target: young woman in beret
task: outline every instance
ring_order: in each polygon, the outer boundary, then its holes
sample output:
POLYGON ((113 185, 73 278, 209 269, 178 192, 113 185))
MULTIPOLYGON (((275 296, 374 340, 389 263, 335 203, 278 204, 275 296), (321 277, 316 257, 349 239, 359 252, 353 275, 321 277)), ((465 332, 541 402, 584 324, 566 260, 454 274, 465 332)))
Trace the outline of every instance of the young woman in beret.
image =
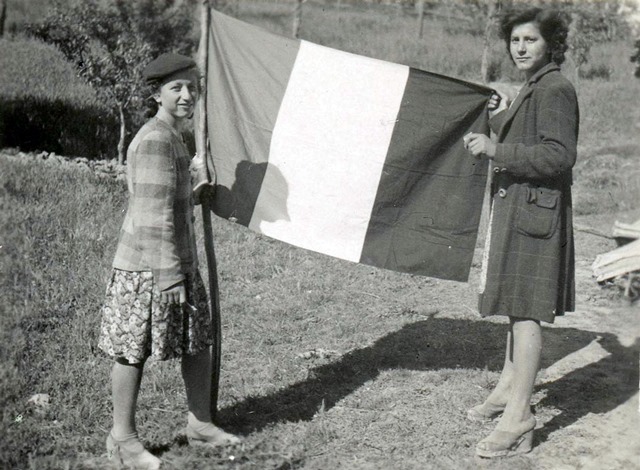
POLYGON ((536 422, 529 405, 540 362, 542 343, 541 322, 553 322, 555 317, 574 310, 574 250, 572 226, 572 168, 576 162, 579 114, 575 89, 559 71, 564 59, 568 29, 563 17, 558 11, 535 8, 506 12, 501 21, 501 33, 513 64, 524 73, 526 81, 509 107, 495 114, 489 122, 497 137, 497 143, 480 134, 471 134, 465 137, 465 145, 473 156, 488 158, 495 173, 492 188, 490 224, 479 306, 481 315, 507 315, 510 321, 504 366, 498 383, 484 403, 469 410, 468 417, 476 421, 488 421, 500 416, 496 429, 476 446, 476 455, 486 458, 507 456, 530 451, 536 422))
POLYGON ((199 273, 193 225, 193 199, 189 167, 190 157, 179 130, 181 123, 192 115, 197 95, 198 78, 194 60, 178 54, 163 54, 145 68, 143 76, 155 90, 153 98, 157 104, 157 113, 140 129, 128 148, 127 161, 128 208, 121 231, 103 308, 99 348, 115 359, 112 374, 113 426, 107 440, 108 457, 121 465, 133 468, 158 469, 161 461, 143 447, 138 437, 135 420, 136 406, 144 365, 148 359, 161 360, 180 358, 188 405, 186 433, 189 441, 214 446, 236 444, 239 439, 212 424, 210 408, 210 393, 212 360, 209 347, 213 342, 206 291, 199 273))

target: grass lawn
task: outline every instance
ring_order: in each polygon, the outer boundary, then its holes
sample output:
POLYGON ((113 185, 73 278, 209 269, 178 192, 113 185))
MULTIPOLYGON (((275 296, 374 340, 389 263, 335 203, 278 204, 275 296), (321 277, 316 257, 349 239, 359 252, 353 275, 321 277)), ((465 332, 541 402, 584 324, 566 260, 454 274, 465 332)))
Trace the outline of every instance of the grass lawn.
MULTIPOLYGON (((492 427, 466 422, 465 410, 484 399, 499 376, 507 325, 503 319, 482 320, 475 313, 476 262, 469 285, 406 275, 341 261, 285 245, 215 217, 224 334, 219 423, 244 437, 243 446, 218 452, 189 448, 180 432, 185 420, 185 398, 177 361, 147 365, 139 405, 139 430, 145 442, 166 461, 166 468, 227 468, 231 469, 304 468, 315 469, 338 468, 477 468, 472 448, 492 427)), ((84 169, 4 156, 0 158, 3 191, 1 359, 3 364, 0 388, 4 402, 0 451, 1 468, 105 468, 104 440, 110 426, 109 361, 95 350, 99 309, 125 205, 125 184, 99 177, 84 169), (43 412, 25 402, 34 393, 48 393, 52 404, 43 412)), ((604 293, 585 274, 579 286, 580 313, 561 318, 553 327, 546 328, 543 367, 536 390, 536 411, 542 427, 533 454, 496 464, 492 468, 558 468, 539 466, 546 461, 575 465, 586 457, 594 458, 607 451, 593 443, 586 424, 594 413, 607 417, 637 399, 638 332, 623 325, 637 317, 637 310, 604 293)), ((579 247, 579 267, 586 273, 587 257, 606 247, 605 241, 597 238, 579 247)), ((624 466, 632 461, 622 455, 624 466)))

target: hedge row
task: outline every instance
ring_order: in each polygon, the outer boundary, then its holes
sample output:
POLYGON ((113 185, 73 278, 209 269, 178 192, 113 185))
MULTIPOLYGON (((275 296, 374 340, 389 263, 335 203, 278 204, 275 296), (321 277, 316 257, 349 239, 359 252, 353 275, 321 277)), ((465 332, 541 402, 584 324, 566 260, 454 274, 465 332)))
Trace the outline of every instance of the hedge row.
POLYGON ((82 156, 90 159, 116 157, 119 126, 116 116, 103 104, 99 101, 90 87, 77 77, 72 65, 68 64, 60 52, 50 46, 34 40, 17 38, 12 40, 0 40, 0 147, 14 147, 26 151, 44 150, 70 156, 82 156))
POLYGON ((12 147, 27 151, 36 151, 43 150, 69 156, 83 156, 89 158, 113 158, 117 151, 116 149, 119 126, 114 116, 94 107, 83 107, 59 100, 47 101, 31 97, 9 100, 0 98, 0 147, 12 147))

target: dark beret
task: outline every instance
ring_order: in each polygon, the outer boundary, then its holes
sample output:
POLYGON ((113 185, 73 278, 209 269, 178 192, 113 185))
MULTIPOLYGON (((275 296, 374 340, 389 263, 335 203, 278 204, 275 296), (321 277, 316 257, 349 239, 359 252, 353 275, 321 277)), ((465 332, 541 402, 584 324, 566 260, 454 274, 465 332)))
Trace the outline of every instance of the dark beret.
POLYGON ((142 73, 143 77, 148 84, 162 79, 177 72, 191 68, 196 67, 196 62, 189 57, 183 55, 172 53, 164 53, 149 63, 144 69, 142 73))

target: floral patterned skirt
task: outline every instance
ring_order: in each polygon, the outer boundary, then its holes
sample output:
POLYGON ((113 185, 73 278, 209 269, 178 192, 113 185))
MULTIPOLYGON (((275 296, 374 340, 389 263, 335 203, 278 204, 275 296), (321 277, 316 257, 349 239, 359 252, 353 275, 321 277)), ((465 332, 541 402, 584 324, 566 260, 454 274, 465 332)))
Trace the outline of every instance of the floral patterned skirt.
POLYGON ((106 291, 106 299, 101 311, 102 316, 98 347, 111 357, 125 359, 130 363, 140 363, 149 358, 156 360, 165 360, 179 357, 184 354, 193 355, 213 344, 213 335, 211 329, 211 320, 205 287, 199 273, 187 275, 186 281, 187 303, 183 305, 167 304, 160 304, 160 292, 151 272, 141 271, 132 272, 119 270, 114 268, 106 291))

